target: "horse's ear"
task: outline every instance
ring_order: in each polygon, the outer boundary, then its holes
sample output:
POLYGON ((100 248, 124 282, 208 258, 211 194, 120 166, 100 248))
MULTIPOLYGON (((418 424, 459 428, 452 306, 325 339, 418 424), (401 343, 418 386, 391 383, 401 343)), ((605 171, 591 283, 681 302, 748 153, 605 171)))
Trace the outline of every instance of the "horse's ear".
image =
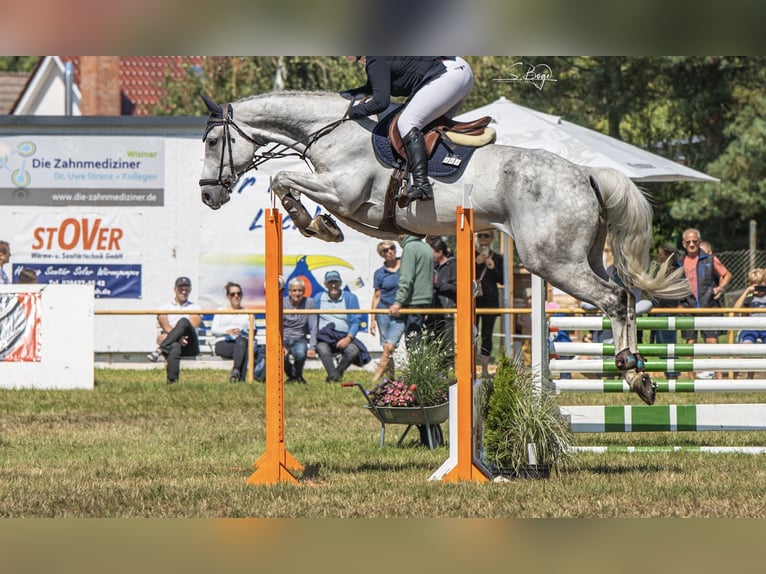
POLYGON ((223 111, 221 105, 216 103, 209 98, 203 93, 201 96, 212 116, 223 117, 223 111))

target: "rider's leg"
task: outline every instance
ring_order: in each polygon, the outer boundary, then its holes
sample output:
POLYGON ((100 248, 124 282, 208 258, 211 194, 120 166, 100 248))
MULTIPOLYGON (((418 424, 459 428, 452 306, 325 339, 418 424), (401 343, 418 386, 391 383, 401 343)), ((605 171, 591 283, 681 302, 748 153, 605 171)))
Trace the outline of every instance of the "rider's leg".
POLYGON ((419 128, 413 127, 403 139, 405 147, 409 168, 412 175, 412 185, 409 187, 407 195, 410 200, 430 200, 433 198, 432 187, 428 179, 428 159, 425 147, 425 142, 422 134, 419 128))

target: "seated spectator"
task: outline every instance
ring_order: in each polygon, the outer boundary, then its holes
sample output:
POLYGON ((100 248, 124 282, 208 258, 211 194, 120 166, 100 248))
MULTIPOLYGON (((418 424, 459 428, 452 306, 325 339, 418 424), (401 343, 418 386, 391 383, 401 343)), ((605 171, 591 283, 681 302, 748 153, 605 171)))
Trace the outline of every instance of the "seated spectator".
MULTIPOLYGON (((173 384, 178 382, 180 371, 180 357, 196 357, 200 353, 197 329, 202 325, 202 316, 196 312, 187 314, 158 314, 157 320, 161 330, 157 337, 158 350, 167 360, 166 371, 168 384, 173 384)), ((200 311, 199 305, 189 300, 189 295, 191 291, 191 282, 188 277, 182 276, 176 279, 173 299, 159 308, 162 310, 175 311, 181 310, 192 311, 200 311)))
MULTIPOLYGON (((331 383, 340 381, 344 373, 351 364, 362 366, 371 360, 366 348, 356 337, 361 325, 362 315, 352 313, 318 314, 316 351, 327 373, 326 382, 331 383), (336 365, 336 355, 341 357, 336 365)), ((332 270, 326 273, 324 282, 326 290, 314 298, 316 308, 322 310, 343 310, 360 309, 358 299, 351 291, 341 289, 342 281, 338 271, 332 270)))
MULTIPOLYGON (((248 314, 228 314, 218 313, 214 316, 211 328, 211 334, 216 337, 215 344, 215 354, 223 358, 233 360, 233 367, 230 374, 230 382, 237 382, 245 380, 247 369, 248 339, 246 335, 249 322, 248 314)), ((229 302, 229 309, 242 310, 243 291, 240 285, 229 281, 225 287, 226 296, 229 302)))
POLYGON ((306 359, 316 357, 317 334, 317 315, 291 313, 291 311, 301 309, 315 309, 315 301, 305 297, 306 286, 303 280, 297 277, 288 282, 288 294, 283 301, 283 336, 284 358, 284 372, 288 383, 292 382, 307 383, 303 376, 303 371, 306 359))

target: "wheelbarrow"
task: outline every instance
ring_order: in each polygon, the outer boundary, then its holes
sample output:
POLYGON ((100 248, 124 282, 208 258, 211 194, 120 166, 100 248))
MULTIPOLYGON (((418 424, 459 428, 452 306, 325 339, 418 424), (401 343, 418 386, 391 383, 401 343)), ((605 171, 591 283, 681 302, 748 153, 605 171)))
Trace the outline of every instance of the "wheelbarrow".
POLYGON ((368 409, 381 424, 379 446, 384 447, 386 424, 400 424, 407 425, 404 431, 396 443, 396 447, 400 446, 411 428, 416 425, 419 429, 421 436, 421 442, 426 445, 432 450, 437 446, 444 445, 443 433, 440 425, 449 419, 449 402, 433 406, 394 407, 387 406, 383 407, 375 405, 362 385, 356 382, 341 383, 341 387, 351 387, 356 386, 364 396, 367 402, 364 408, 368 409))

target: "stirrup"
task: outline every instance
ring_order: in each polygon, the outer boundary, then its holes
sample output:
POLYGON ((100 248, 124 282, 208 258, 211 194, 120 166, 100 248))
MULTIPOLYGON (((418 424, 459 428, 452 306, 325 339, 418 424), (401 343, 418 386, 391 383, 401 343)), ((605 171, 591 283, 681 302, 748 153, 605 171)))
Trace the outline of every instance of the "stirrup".
POLYGON ((418 186, 410 186, 407 194, 400 194, 397 199, 397 205, 401 208, 405 208, 410 205, 414 201, 429 201, 433 200, 433 196, 432 189, 424 189, 418 186))

